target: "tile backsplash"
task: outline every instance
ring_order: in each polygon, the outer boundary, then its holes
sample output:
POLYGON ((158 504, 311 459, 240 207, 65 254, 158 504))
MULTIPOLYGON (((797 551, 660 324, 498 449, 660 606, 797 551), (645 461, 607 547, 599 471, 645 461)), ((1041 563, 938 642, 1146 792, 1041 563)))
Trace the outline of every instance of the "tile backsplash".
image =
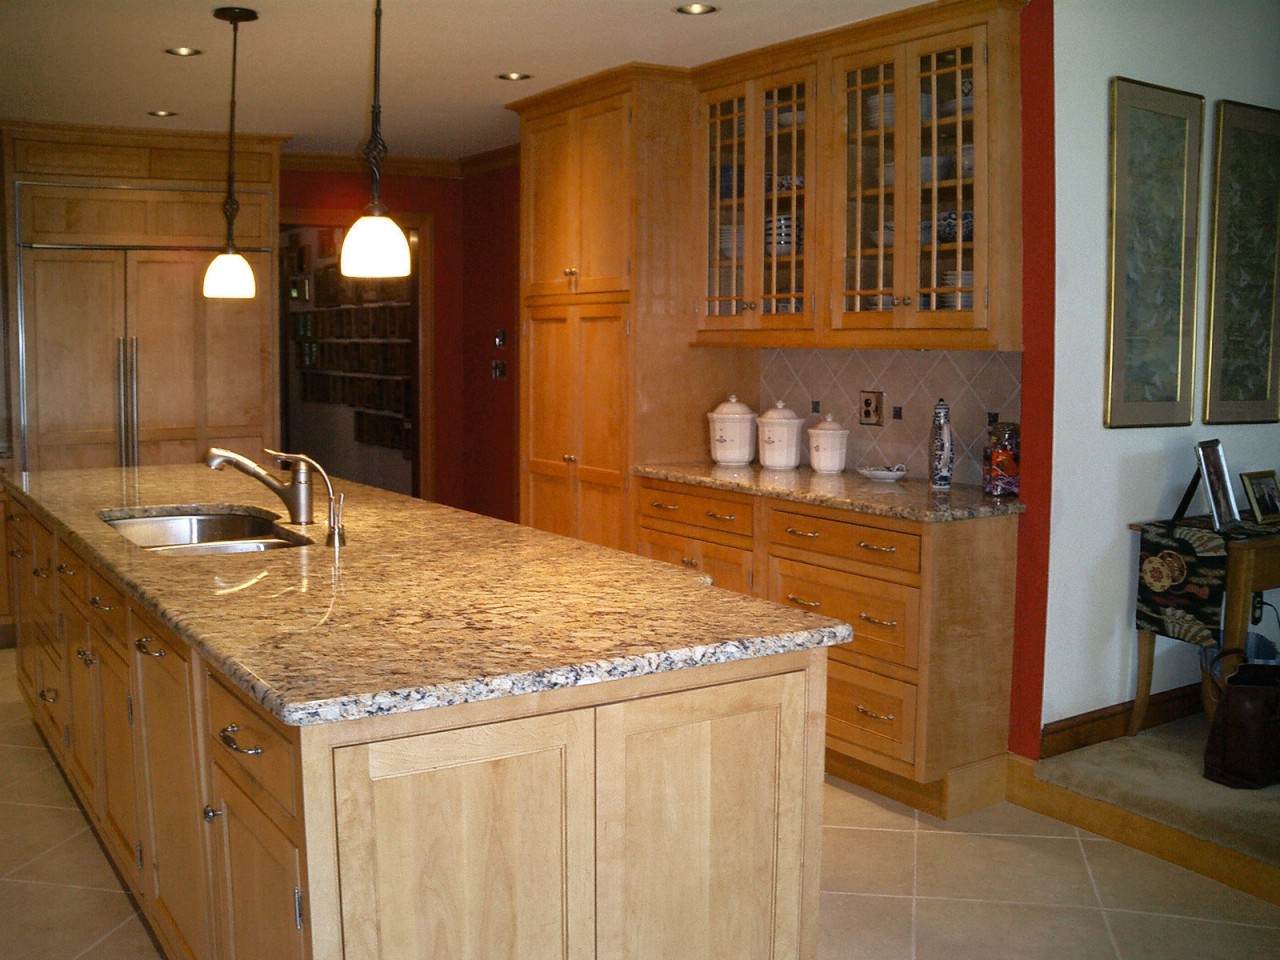
MULTIPOLYGON (((829 413, 850 430, 845 467, 905 464, 911 476, 924 477, 928 472, 928 448, 935 404, 940 397, 950 405, 955 449, 955 483, 981 483, 981 457, 987 434, 987 412, 997 413, 1001 421, 1020 421, 1021 353, 958 351, 803 350, 777 349, 761 351, 760 399, 764 410, 781 401, 812 425, 829 413), (862 426, 858 419, 859 393, 864 389, 884 392, 884 425, 862 426), (820 414, 810 413, 812 400, 820 403, 820 414), (893 419, 894 408, 901 408, 901 419, 893 419)), ((802 441, 802 461, 807 462, 807 432, 802 441)))

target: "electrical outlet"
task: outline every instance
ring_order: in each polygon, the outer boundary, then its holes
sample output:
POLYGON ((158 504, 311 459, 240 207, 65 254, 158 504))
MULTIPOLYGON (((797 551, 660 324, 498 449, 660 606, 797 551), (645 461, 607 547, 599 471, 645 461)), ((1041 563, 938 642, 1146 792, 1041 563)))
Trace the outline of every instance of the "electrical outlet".
POLYGON ((864 425, 884 425, 883 410, 884 395, 882 391, 860 391, 859 422, 864 425))
POLYGON ((820 413, 820 401, 815 399, 811 401, 811 413, 816 414, 820 413))
POLYGON ((1254 625, 1260 624, 1263 618, 1264 608, 1263 595, 1260 591, 1252 593, 1252 602, 1250 622, 1254 625))
POLYGON ((903 418, 903 408, 900 406, 892 406, 892 419, 901 421, 903 418))

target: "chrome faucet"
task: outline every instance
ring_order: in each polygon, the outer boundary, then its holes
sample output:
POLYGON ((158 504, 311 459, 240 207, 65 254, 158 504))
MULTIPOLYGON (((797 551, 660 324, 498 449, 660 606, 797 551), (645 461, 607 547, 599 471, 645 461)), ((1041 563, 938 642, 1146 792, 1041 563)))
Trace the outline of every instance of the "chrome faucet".
POLYGON ((227 464, 264 484, 281 499, 287 508, 292 523, 303 525, 314 523, 312 496, 311 470, 318 472, 325 484, 329 500, 328 530, 327 545, 333 546, 345 544, 345 535, 341 518, 341 500, 335 500, 331 481, 324 469, 315 461, 306 455, 280 452, 264 448, 264 452, 277 461, 280 467, 290 469, 290 483, 283 484, 261 466, 240 454, 221 448, 213 447, 206 452, 205 462, 212 469, 218 469, 227 464))

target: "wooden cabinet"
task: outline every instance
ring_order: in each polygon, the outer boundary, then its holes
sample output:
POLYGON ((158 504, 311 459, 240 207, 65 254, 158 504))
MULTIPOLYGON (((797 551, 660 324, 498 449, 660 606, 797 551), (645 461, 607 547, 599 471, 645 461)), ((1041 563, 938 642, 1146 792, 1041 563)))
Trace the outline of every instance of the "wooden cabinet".
POLYGON ((706 146, 697 203, 710 212, 699 240, 707 251, 706 307, 698 330, 698 342, 721 345, 1010 350, 1021 349, 1020 140, 1017 1, 991 0, 982 3, 940 4, 862 22, 846 29, 722 61, 694 73, 707 101, 699 138, 706 146), (779 260, 776 236, 789 215, 798 222, 803 209, 804 225, 779 260), (835 96, 805 95, 817 89, 835 96))
POLYGON ((754 577, 753 541, 754 505, 751 497, 703 489, 696 490, 678 485, 647 479, 640 482, 638 492, 638 551, 641 555, 698 571, 710 577, 713 585, 748 594, 753 593, 754 577))
POLYGON ((703 248, 709 251, 705 298, 699 325, 703 331, 784 331, 812 329, 814 320, 808 249, 812 250, 816 146, 812 130, 816 74, 813 64, 706 93, 702 108, 703 142, 708 144, 707 180, 703 194, 707 211, 703 248))
POLYGON ((203 795, 196 724, 193 655, 189 647, 137 608, 130 610, 130 637, 133 643, 141 713, 141 763, 144 771, 145 811, 149 820, 144 847, 150 850, 146 888, 149 905, 148 915, 158 936, 173 958, 183 957, 201 960, 211 957, 209 894, 204 827, 199 816, 203 795))
POLYGON ((623 186, 631 181, 631 96, 624 92, 531 121, 522 129, 522 202, 524 206, 522 246, 522 286, 526 295, 620 292, 630 288, 630 200, 623 186))

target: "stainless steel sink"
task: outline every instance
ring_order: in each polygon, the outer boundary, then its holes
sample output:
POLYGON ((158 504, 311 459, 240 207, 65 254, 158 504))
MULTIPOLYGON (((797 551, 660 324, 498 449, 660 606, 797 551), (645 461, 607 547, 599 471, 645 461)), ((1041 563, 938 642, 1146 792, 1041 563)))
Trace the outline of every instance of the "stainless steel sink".
POLYGON ((127 539, 154 552, 183 555, 253 553, 312 544, 309 538, 280 526, 275 515, 252 506, 224 508, 176 507, 170 512, 165 508, 148 508, 146 512, 123 510, 104 511, 99 517, 127 539))

